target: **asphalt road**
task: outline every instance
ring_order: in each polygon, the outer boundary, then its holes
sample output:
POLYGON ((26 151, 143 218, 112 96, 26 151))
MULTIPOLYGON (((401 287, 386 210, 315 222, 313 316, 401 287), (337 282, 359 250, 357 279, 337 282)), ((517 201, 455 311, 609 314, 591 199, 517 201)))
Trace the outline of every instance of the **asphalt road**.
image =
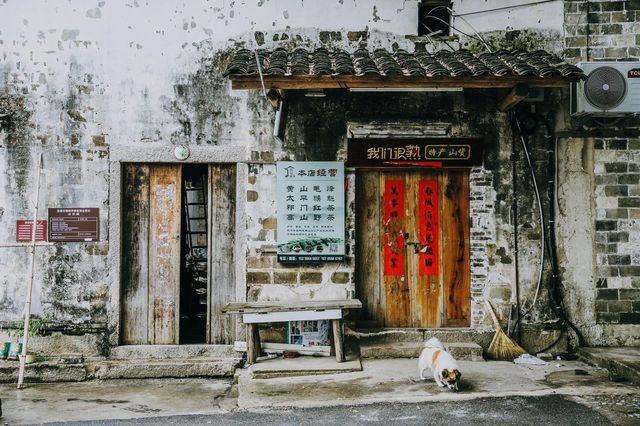
POLYGON ((362 406, 277 410, 258 412, 240 411, 226 414, 160 417, 126 420, 109 420, 89 422, 59 423, 47 423, 58 425, 62 424, 69 425, 190 425, 202 424, 225 425, 357 425, 361 424, 410 425, 471 425, 475 426, 488 425, 553 425, 608 425, 613 424, 603 416, 581 404, 555 396, 529 397, 485 398, 459 402, 399 403, 379 404, 362 406))

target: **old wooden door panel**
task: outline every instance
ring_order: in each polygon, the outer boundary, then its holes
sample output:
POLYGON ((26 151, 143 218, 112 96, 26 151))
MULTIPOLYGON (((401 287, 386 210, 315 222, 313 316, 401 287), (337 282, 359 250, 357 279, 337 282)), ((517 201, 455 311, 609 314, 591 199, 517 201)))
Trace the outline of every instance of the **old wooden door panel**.
POLYGON ((150 211, 149 234, 149 344, 177 344, 179 340, 179 329, 178 324, 179 310, 180 268, 181 194, 181 165, 154 165, 150 170, 150 211))
POLYGON ((441 325, 442 302, 441 297, 442 279, 440 263, 440 242, 441 236, 439 222, 440 193, 439 189, 441 180, 438 173, 432 172, 409 172, 406 177, 410 189, 407 193, 407 201, 409 214, 408 235, 411 245, 407 247, 407 256, 409 260, 407 274, 411 289, 411 323, 413 327, 436 327, 441 325))
POLYGON ((210 166, 211 213, 209 253, 211 258, 209 278, 209 335, 208 342, 214 344, 233 344, 236 332, 236 317, 222 313, 222 308, 225 304, 235 301, 235 230, 236 225, 235 220, 236 210, 235 206, 236 190, 236 166, 229 164, 219 164, 210 166))
POLYGON ((380 267, 381 251, 380 237, 381 205, 380 172, 361 172, 356 177, 356 220, 358 227, 356 234, 356 248, 358 252, 356 259, 356 292, 364 307, 358 313, 360 319, 371 323, 375 326, 382 326, 384 322, 384 293, 381 289, 381 274, 380 267))
POLYGON ((149 219, 149 165, 128 164, 123 167, 123 187, 122 216, 123 226, 122 269, 122 303, 121 338, 123 344, 148 344, 148 265, 149 219))
POLYGON ((450 171, 444 175, 442 187, 444 192, 442 214, 442 226, 444 238, 443 256, 444 262, 444 288, 446 317, 444 326, 451 327, 468 327, 470 323, 470 277, 469 254, 469 192, 468 173, 461 171, 450 171))
POLYGON ((381 176, 382 210, 380 227, 381 231, 382 255, 382 282, 384 286, 385 302, 385 327, 407 327, 411 326, 409 281, 407 275, 407 268, 405 244, 405 235, 408 221, 406 207, 407 184, 404 172, 394 173, 382 172, 381 176))

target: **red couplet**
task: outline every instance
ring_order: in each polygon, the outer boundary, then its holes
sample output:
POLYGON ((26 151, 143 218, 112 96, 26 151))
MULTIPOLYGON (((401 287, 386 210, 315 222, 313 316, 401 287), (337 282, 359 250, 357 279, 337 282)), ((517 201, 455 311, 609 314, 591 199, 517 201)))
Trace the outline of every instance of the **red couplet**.
POLYGON ((439 275, 439 232, 438 181, 434 179, 419 180, 419 231, 421 247, 419 255, 419 275, 439 275))
POLYGON ((404 180, 388 180, 385 182, 384 205, 384 248, 383 252, 384 260, 384 275, 391 276, 405 275, 405 254, 403 229, 404 219, 404 205, 405 185, 404 180))

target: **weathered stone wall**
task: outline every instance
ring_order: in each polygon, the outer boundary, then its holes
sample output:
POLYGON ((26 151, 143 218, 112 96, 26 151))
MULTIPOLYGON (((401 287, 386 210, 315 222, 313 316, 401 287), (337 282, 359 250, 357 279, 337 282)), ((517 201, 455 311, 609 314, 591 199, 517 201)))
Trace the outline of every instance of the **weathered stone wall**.
MULTIPOLYGON (((111 246, 110 225, 118 222, 117 211, 109 218, 110 191, 120 188, 111 178, 112 161, 124 161, 128 158, 111 159, 114 149, 131 148, 152 162, 160 149, 170 153, 175 144, 204 147, 247 147, 248 156, 234 158, 251 169, 245 189, 248 201, 238 226, 244 231, 238 247, 247 248, 249 280, 255 280, 256 259, 267 263, 275 240, 274 161, 296 158, 298 144, 306 138, 310 149, 327 141, 312 134, 292 136, 285 146, 271 136, 274 112, 260 91, 231 91, 227 78, 221 77, 232 50, 238 46, 271 48, 296 45, 352 48, 362 44, 389 48, 393 42, 407 49, 413 44, 403 37, 416 31, 417 3, 398 7, 387 2, 367 0, 333 3, 285 1, 237 4, 219 1, 163 4, 162 9, 151 3, 103 1, 91 6, 75 0, 64 4, 10 0, 0 4, 0 169, 0 244, 15 242, 15 220, 32 218, 39 152, 44 154, 40 199, 40 218, 45 218, 47 207, 91 206, 101 208, 100 243, 52 244, 37 247, 33 313, 53 316, 52 331, 78 341, 78 347, 64 338, 68 350, 80 350, 88 355, 103 352, 108 336, 117 336, 118 323, 107 317, 117 314, 118 271, 110 268, 121 249, 111 246), (319 14, 325 18, 322 28, 316 27, 319 14)), ((317 297, 345 297, 353 289, 352 262, 347 264, 305 269, 274 266, 269 272, 269 283, 291 280, 274 292, 276 297, 295 296, 288 288, 317 297)), ((0 247, 0 320, 6 328, 22 317, 29 261, 28 248, 0 247)), ((338 158, 336 142, 331 141, 330 158, 338 158)), ((255 295, 256 289, 250 285, 248 297, 255 295)), ((352 215, 346 225, 353 230, 352 215)))
MULTIPOLYGON (((596 139, 567 139, 566 151, 579 166, 566 163, 567 179, 574 184, 574 189, 588 190, 590 202, 580 200, 574 204, 576 215, 580 215, 580 207, 587 207, 592 214, 583 218, 589 225, 590 238, 582 225, 574 224, 573 235, 584 235, 579 240, 584 244, 586 238, 591 240, 593 267, 591 273, 577 272, 573 277, 586 279, 591 288, 585 288, 582 301, 570 300, 575 316, 579 322, 585 321, 583 329, 590 344, 612 344, 633 345, 638 343, 640 318, 640 231, 640 190, 639 181, 640 141, 624 137, 597 138, 598 131, 581 129, 588 135, 595 135, 596 139), (581 152, 572 151, 570 143, 581 147, 581 152)), ((638 60, 640 56, 639 32, 640 1, 565 1, 565 56, 570 62, 598 61, 638 60)), ((569 265, 566 270, 576 270, 575 265, 569 265)), ((584 248, 577 248, 582 255, 586 254, 584 248)), ((566 220, 571 221, 570 214, 566 212, 566 220)), ((624 127, 628 121, 621 121, 624 127)))
MULTIPOLYGON (((450 122, 449 135, 483 137, 486 142, 485 166, 471 171, 472 326, 482 329, 487 322, 483 300, 490 299, 503 319, 516 300, 511 135, 507 114, 496 113, 497 102, 504 94, 496 91, 466 92, 463 94, 349 94, 329 91, 325 99, 304 98, 304 94, 291 94, 289 119, 284 143, 272 137, 274 112, 260 91, 234 91, 222 75, 233 49, 305 46, 354 49, 358 46, 413 49, 415 42, 405 36, 416 36, 418 3, 393 1, 298 2, 298 0, 241 4, 223 2, 176 2, 159 9, 155 4, 102 1, 91 8, 79 0, 67 4, 10 0, 0 5, 0 244, 13 241, 15 219, 30 219, 35 191, 38 152, 44 152, 40 205, 46 207, 96 206, 101 208, 101 243, 54 244, 37 248, 34 313, 53 315, 56 324, 54 333, 89 335, 76 343, 59 344, 88 354, 104 351, 106 337, 117 328, 109 318, 120 271, 110 269, 110 256, 119 256, 119 249, 110 245, 109 225, 118 219, 106 215, 113 196, 110 173, 116 149, 131 148, 143 152, 167 149, 179 143, 195 148, 246 147, 247 156, 235 159, 249 170, 241 186, 247 204, 238 224, 242 240, 236 242, 246 253, 246 293, 248 299, 335 298, 354 295, 354 171, 348 172, 346 227, 348 255, 344 263, 308 267, 278 265, 275 261, 276 238, 275 163, 280 160, 344 160, 347 120, 450 122), (3 102, 13 105, 12 115, 3 113, 3 102)), ((561 259, 569 312, 594 343, 630 342, 623 329, 588 328, 595 319, 595 306, 602 307, 599 320, 611 310, 637 306, 629 290, 638 282, 620 274, 637 264, 632 251, 638 237, 634 206, 598 206, 598 226, 616 228, 597 232, 608 240, 598 243, 598 264, 611 292, 600 293, 618 300, 596 301, 594 262, 595 204, 635 199, 633 139, 622 143, 603 139, 600 150, 585 140, 561 140, 561 259), (626 171, 609 171, 611 183, 589 186, 597 164, 626 163, 626 171), (608 186, 627 186, 627 194, 607 195, 608 186), (628 241, 615 243, 614 249, 610 234, 628 232, 628 241), (629 217, 608 217, 608 210, 626 210, 629 217)), ((636 2, 590 2, 606 22, 585 11, 585 2, 565 2, 567 54, 573 59, 606 58, 621 52, 607 49, 613 40, 626 49, 626 55, 637 56, 635 14, 632 22, 617 22, 623 16, 630 19, 636 2), (580 32, 591 15, 589 40, 580 32), (596 31, 615 31, 618 35, 596 38, 596 31)), ((520 286, 518 289, 524 307, 529 308, 536 286, 541 247, 537 208, 521 148, 517 151, 520 286)), ((556 14, 544 12, 540 32, 526 26, 526 20, 511 20, 509 25, 473 15, 492 46, 556 50, 563 40, 556 14)), ((24 248, 0 248, 0 320, 4 324, 20 319, 25 296, 28 250, 24 248)), ((546 286, 548 271, 536 305, 523 323, 556 327, 558 321, 550 310, 546 286)), ((547 143, 542 126, 528 137, 537 174, 541 178, 547 172, 547 143)), ((561 108, 564 101, 554 91, 539 115, 561 108)), ((462 37, 461 44, 478 50, 482 44, 462 37)), ((545 183, 541 183, 545 210, 549 206, 545 183)), ((431 50, 428 41, 412 39, 431 50)), ((526 7, 513 12, 527 17, 526 7)))

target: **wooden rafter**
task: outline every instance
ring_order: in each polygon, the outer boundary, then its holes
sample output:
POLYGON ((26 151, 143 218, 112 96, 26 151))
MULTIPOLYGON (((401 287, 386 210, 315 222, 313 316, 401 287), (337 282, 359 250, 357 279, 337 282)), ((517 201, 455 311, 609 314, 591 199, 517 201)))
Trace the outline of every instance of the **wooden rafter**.
MULTIPOLYGON (((546 78, 526 76, 445 77, 393 76, 367 75, 362 76, 344 75, 331 75, 311 76, 307 75, 295 76, 284 76, 264 75, 264 84, 267 89, 295 90, 300 89, 343 89, 356 88, 363 89, 367 88, 420 89, 431 89, 470 88, 479 89, 506 88, 511 89, 520 84, 530 87, 538 87, 553 88, 566 87, 570 82, 578 81, 580 77, 569 77, 555 76, 546 78)), ((231 75, 232 89, 261 89, 262 85, 258 75, 231 75)))
POLYGON ((525 84, 520 83, 515 86, 509 93, 508 95, 503 98, 500 102, 498 107, 499 111, 504 112, 512 108, 527 97, 529 93, 529 87, 525 84))

